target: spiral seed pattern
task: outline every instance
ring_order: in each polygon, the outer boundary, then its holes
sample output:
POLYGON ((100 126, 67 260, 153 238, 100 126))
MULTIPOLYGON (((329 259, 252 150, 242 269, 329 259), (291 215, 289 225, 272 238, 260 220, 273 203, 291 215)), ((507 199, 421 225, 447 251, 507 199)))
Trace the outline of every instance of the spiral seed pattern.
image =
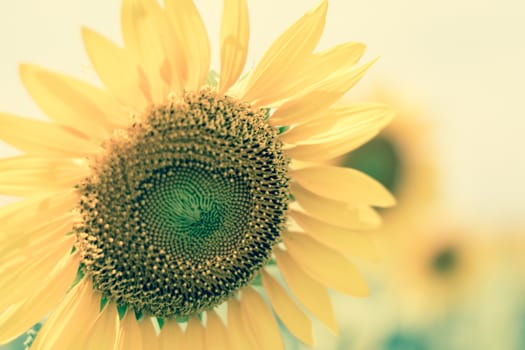
POLYGON ((171 317, 194 315, 218 305, 251 281, 263 265, 270 259, 273 246, 278 242, 285 223, 289 196, 287 171, 288 167, 277 132, 265 120, 265 112, 228 96, 218 95, 207 87, 196 93, 187 93, 179 100, 154 108, 103 144, 103 151, 89 162, 93 172, 79 187, 81 198, 78 209, 80 217, 75 229, 77 241, 86 275, 92 279, 94 285, 105 297, 152 316, 171 317))

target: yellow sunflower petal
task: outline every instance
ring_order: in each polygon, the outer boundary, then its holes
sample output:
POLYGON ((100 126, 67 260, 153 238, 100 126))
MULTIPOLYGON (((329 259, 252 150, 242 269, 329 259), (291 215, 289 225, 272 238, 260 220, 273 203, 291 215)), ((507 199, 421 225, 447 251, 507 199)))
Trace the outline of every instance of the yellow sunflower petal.
POLYGON ((322 80, 332 72, 348 69, 357 63, 363 55, 366 47, 363 43, 351 42, 338 45, 326 50, 316 53, 311 57, 303 68, 304 74, 301 81, 296 82, 296 86, 309 86, 322 80))
POLYGON ((341 292, 356 296, 367 296, 370 292, 366 281, 362 275, 358 270, 351 262, 336 251, 321 244, 309 236, 304 234, 297 234, 289 233, 284 235, 283 240, 290 255, 302 266, 304 266, 306 272, 323 284, 341 292))
POLYGON ((166 320, 159 337, 160 347, 161 350, 184 349, 184 336, 179 325, 177 321, 169 319, 170 320, 166 320))
POLYGON ((59 244, 65 238, 66 234, 70 233, 74 224, 75 218, 72 214, 66 214, 61 216, 40 224, 37 224, 17 234, 8 235, 4 235, 4 239, 0 239, 0 266, 5 266, 11 262, 21 257, 34 257, 43 256, 43 254, 48 253, 49 248, 59 244))
POLYGON ((352 68, 346 70, 335 72, 307 89, 302 95, 297 96, 283 104, 276 110, 269 120, 270 124, 275 125, 292 125, 313 119, 317 113, 326 113, 325 110, 338 100, 362 78, 375 61, 375 60, 357 67, 351 66, 352 68))
POLYGON ((314 54, 306 61, 299 74, 286 84, 281 91, 270 90, 267 94, 258 101, 258 105, 267 105, 284 98, 293 98, 293 96, 304 94, 309 88, 324 80, 332 74, 351 69, 361 57, 365 50, 365 45, 360 43, 346 43, 332 48, 328 50, 314 54))
POLYGON ((330 199, 318 195, 304 188, 296 182, 291 182, 289 187, 294 198, 301 207, 310 215, 320 220, 343 228, 354 229, 369 229, 376 228, 380 225, 381 221, 379 216, 374 217, 368 214, 368 207, 351 207, 347 204, 343 202, 330 199))
POLYGON ((187 69, 186 76, 187 82, 186 87, 190 90, 195 90, 201 87, 206 80, 208 75, 210 64, 210 46, 208 36, 203 22, 192 0, 165 0, 165 10, 173 28, 176 39, 182 48, 185 57, 184 61, 187 69))
POLYGON ((0 139, 17 148, 27 153, 31 154, 47 156, 76 156, 80 155, 84 156, 94 152, 98 146, 94 143, 81 137, 73 132, 69 129, 57 124, 0 113, 0 139))
POLYGON ((257 348, 263 350, 273 350, 284 349, 283 341, 276 321, 268 306, 262 297, 251 287, 247 287, 242 290, 241 301, 241 313, 244 321, 247 325, 247 329, 251 334, 257 345, 257 348))
POLYGON ((344 139, 348 141, 368 131, 375 131, 383 127, 392 120, 394 114, 390 107, 380 104, 359 104, 355 105, 339 106, 330 109, 324 113, 314 114, 312 118, 307 120, 284 133, 279 137, 285 142, 292 144, 308 144, 313 142, 317 139, 329 138, 332 135, 339 139, 344 139))
POLYGON ((229 345, 225 326, 215 311, 212 310, 207 312, 207 322, 205 330, 205 335, 204 350, 227 350, 231 349, 230 345, 229 345))
POLYGON ((327 9, 327 1, 323 0, 318 6, 308 12, 281 35, 270 47, 263 56, 251 74, 242 98, 243 100, 254 101, 264 98, 267 94, 272 93, 278 95, 287 89, 288 83, 296 77, 302 66, 317 45, 323 31, 327 9))
POLYGON ((151 349, 160 349, 160 338, 158 337, 151 318, 145 316, 139 324, 141 334, 142 338, 142 349, 146 350, 151 349))
POLYGON ((59 217, 72 210, 78 204, 79 195, 75 190, 71 189, 57 193, 48 194, 37 196, 29 197, 25 199, 5 206, 0 208, 0 232, 3 232, 0 236, 0 242, 4 243, 4 239, 11 240, 21 235, 25 232, 30 232, 26 227, 28 222, 38 226, 47 220, 51 217, 59 217))
POLYGON ((99 314, 89 332, 89 335, 83 344, 81 349, 88 350, 94 349, 109 350, 114 349, 117 333, 118 319, 117 306, 109 302, 99 314))
POLYGON ((169 35, 167 19, 159 4, 156 0, 124 0, 122 4, 122 30, 125 47, 134 54, 141 67, 145 72, 153 103, 159 104, 164 102, 168 95, 168 86, 162 76, 163 69, 171 69, 167 54, 165 47, 166 43, 163 39, 169 35))
POLYGON ((234 299, 230 299, 228 302, 227 331, 229 342, 233 350, 257 349, 256 345, 255 340, 249 332, 248 333, 247 324, 243 321, 240 308, 240 305, 238 301, 234 299))
POLYGON ((337 334, 338 328, 331 302, 328 292, 321 284, 304 272, 302 268, 289 256, 288 252, 275 248, 274 252, 278 266, 288 286, 300 302, 331 330, 337 334))
POLYGON ((191 317, 188 322, 186 330, 184 334, 185 339, 185 343, 188 349, 197 350, 204 350, 204 329, 202 325, 200 320, 196 317, 191 317))
MULTIPOLYGON (((38 284, 35 284, 31 287, 29 295, 26 299, 12 306, 0 315, 0 344, 8 342, 24 332, 38 322, 64 298, 67 290, 73 281, 77 271, 79 262, 78 257, 74 256, 68 255, 55 265, 47 273, 43 274, 39 271, 34 271, 38 276, 38 284)), ((2 294, 4 294, 6 288, 20 291, 21 286, 14 284, 2 287, 2 294)), ((5 310, 5 305, 1 305, 0 310, 5 310)), ((65 256, 64 251, 61 256, 65 256)))
POLYGON ((47 276, 54 271, 55 267, 64 260, 64 256, 68 256, 74 243, 74 236, 64 238, 58 242, 50 242, 44 245, 47 249, 42 253, 36 256, 30 256, 31 252, 22 252, 17 258, 6 265, 2 266, 0 278, 0 311, 12 303, 18 303, 23 299, 30 297, 33 291, 37 290, 42 282, 42 276, 47 276))
POLYGON ((147 83, 145 87, 154 103, 162 103, 169 97, 169 93, 173 92, 180 95, 183 90, 186 77, 186 64, 184 54, 184 49, 177 38, 165 12, 156 0, 125 0, 122 7, 122 29, 125 45, 129 53, 133 55, 135 61, 139 63, 138 70, 140 80, 143 72, 146 76, 147 83))
POLYGON ((119 324, 118 334, 116 343, 115 350, 143 350, 142 337, 141 329, 140 328, 134 312, 129 308, 119 324))
POLYGON ((71 226, 68 232, 61 221, 55 221, 60 225, 56 228, 51 225, 43 224, 35 229, 34 231, 30 230, 29 236, 34 240, 27 240, 18 245, 11 245, 9 238, 0 242, 0 251, 7 255, 0 257, 0 260, 4 274, 4 278, 7 273, 20 267, 31 263, 38 259, 43 259, 67 244, 66 241, 73 246, 72 235, 65 236, 71 230, 71 226), (38 237, 31 237, 32 232, 39 233, 44 233, 38 237), (9 248, 13 248, 10 252, 9 248))
POLYGON ((223 93, 228 90, 241 74, 245 64, 247 55, 249 35, 249 27, 248 10, 246 0, 225 0, 222 14, 221 37, 221 67, 219 85, 219 92, 223 93))
POLYGON ((363 233, 357 233, 347 229, 328 224, 298 211, 291 211, 290 216, 307 232, 304 232, 319 242, 344 254, 348 254, 365 260, 376 261, 378 258, 378 252, 371 237, 363 233))
POLYGON ((320 196, 359 206, 360 205, 369 205, 381 207, 388 207, 395 204, 395 199, 384 186, 369 176, 354 169, 325 165, 317 166, 290 171, 290 176, 302 186, 306 189, 320 196))
POLYGON ((290 144, 296 144, 327 131, 336 124, 337 120, 344 117, 344 115, 341 108, 331 108, 327 110, 317 113, 310 114, 308 118, 304 119, 282 134, 280 135, 280 139, 284 142, 290 144))
POLYGON ((29 64, 22 64, 20 68, 20 74, 23 84, 34 100, 49 117, 56 122, 77 130, 79 134, 83 134, 95 139, 103 139, 110 135, 112 128, 116 125, 120 125, 127 115, 106 92, 82 81, 29 64))
POLYGON ((130 111, 141 112, 146 108, 149 102, 146 97, 148 93, 141 82, 138 65, 127 50, 119 47, 109 40, 101 35, 87 28, 82 28, 82 35, 85 48, 94 68, 101 80, 108 88, 116 99, 123 105, 128 107, 130 111))
POLYGON ((356 118, 348 118, 337 123, 331 130, 318 134, 313 138, 305 140, 295 147, 286 152, 292 158, 305 161, 321 161, 335 158, 351 151, 362 144, 362 140, 363 134, 366 138, 370 135, 374 136, 378 134, 383 127, 391 121, 394 115, 393 111, 387 108, 378 109, 376 108, 371 108, 361 115, 356 115, 356 118), (356 140, 360 141, 357 144, 356 140))
POLYGON ((46 158, 26 156, 18 156, 16 157, 6 158, 0 159, 0 192, 7 195, 22 196, 32 195, 36 193, 57 191, 70 188, 79 183, 87 175, 87 167, 84 166, 75 159, 46 158))
POLYGON ((333 159, 354 150, 378 135, 380 130, 375 130, 373 131, 364 133, 360 135, 357 135, 351 139, 347 140, 343 139, 332 142, 314 145, 302 145, 286 150, 286 154, 294 159, 315 162, 321 162, 333 159))
POLYGON ((87 337, 87 332, 94 323, 99 314, 100 304, 100 299, 96 293, 92 290, 92 284, 85 278, 68 292, 64 299, 46 322, 38 334, 31 348, 33 350, 74 349, 82 349, 82 345, 87 337))
POLYGON ((314 345, 313 333, 311 321, 308 317, 296 304, 285 290, 270 274, 263 270, 262 275, 262 280, 264 288, 267 293, 274 310, 291 333, 305 344, 310 346, 314 345))
POLYGON ((322 119, 329 111, 329 106, 343 95, 336 92, 330 91, 311 91, 302 96, 293 98, 279 106, 271 116, 269 119, 269 123, 274 126, 289 125, 287 126, 301 124, 313 119, 322 119))

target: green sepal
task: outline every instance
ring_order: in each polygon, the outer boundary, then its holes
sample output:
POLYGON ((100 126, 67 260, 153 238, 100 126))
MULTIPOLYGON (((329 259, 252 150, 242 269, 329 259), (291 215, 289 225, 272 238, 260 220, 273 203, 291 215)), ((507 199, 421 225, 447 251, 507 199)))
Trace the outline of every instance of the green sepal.
POLYGON ((273 258, 271 258, 266 264, 266 266, 272 266, 276 265, 276 260, 273 258))
POLYGON ((126 313, 127 307, 127 305, 125 304, 118 304, 117 307, 118 314, 119 318, 119 320, 122 320, 126 313))
POLYGON ((181 323, 183 323, 188 322, 189 318, 189 316, 176 316, 175 318, 176 322, 181 323))
POLYGON ((219 75, 216 71, 212 70, 208 73, 206 84, 213 87, 218 87, 219 75))
MULTIPOLYGON (((24 350, 29 350, 31 347, 42 326, 42 323, 37 323, 25 333, 26 338, 23 342, 24 350)), ((9 349, 10 349, 9 345, 7 345, 9 349)))
POLYGON ((143 316, 143 314, 141 310, 134 310, 135 316, 137 321, 138 321, 142 320, 143 316))
POLYGON ((269 108, 263 108, 264 112, 265 112, 264 119, 264 120, 268 120, 270 118, 271 114, 271 109, 269 108))
POLYGON ((80 263, 74 280, 70 288, 71 289, 77 285, 84 277, 84 271, 83 273, 84 264, 82 263, 80 263))
POLYGON ((262 277, 260 273, 259 272, 251 282, 250 284, 254 286, 262 286, 262 277))
POLYGON ((102 311, 108 302, 109 301, 108 298, 103 296, 100 301, 100 312, 102 311))
POLYGON ((290 129, 290 126, 281 126, 279 127, 278 128, 278 133, 279 135, 285 132, 290 129))
POLYGON ((165 323, 165 320, 164 319, 160 317, 156 317, 157 322, 160 330, 161 329, 162 329, 165 323))

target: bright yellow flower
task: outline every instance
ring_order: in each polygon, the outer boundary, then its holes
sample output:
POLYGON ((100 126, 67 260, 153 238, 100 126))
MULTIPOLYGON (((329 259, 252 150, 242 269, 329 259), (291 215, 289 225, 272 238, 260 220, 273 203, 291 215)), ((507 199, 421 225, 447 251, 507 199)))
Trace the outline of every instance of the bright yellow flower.
POLYGON ((85 47, 104 89, 31 65, 20 66, 21 79, 33 99, 50 118, 49 123, 0 114, 0 138, 26 153, 0 160, 0 193, 25 198, 0 210, 0 260, 2 271, 0 283, 0 342, 9 341, 51 312, 33 346, 37 349, 171 349, 282 349, 282 339, 272 309, 291 333, 308 345, 313 343, 312 326, 303 306, 333 330, 337 328, 326 287, 360 297, 368 293, 367 283, 347 256, 374 258, 372 243, 357 232, 379 222, 371 206, 391 206, 395 200, 383 186, 356 170, 324 165, 326 160, 350 151, 389 122, 393 113, 382 104, 331 106, 361 78, 372 63, 356 66, 365 48, 361 43, 347 43, 322 52, 314 52, 324 26, 328 1, 323 1, 286 30, 271 46, 253 70, 241 79, 247 52, 249 32, 246 0, 225 0, 221 31, 221 68, 217 85, 209 78, 210 47, 204 26, 192 0, 166 0, 163 8, 154 0, 123 0, 122 13, 123 48, 88 28, 82 31, 85 47), (265 290, 272 308, 259 293, 265 290), (301 307, 288 293, 293 292, 301 307))

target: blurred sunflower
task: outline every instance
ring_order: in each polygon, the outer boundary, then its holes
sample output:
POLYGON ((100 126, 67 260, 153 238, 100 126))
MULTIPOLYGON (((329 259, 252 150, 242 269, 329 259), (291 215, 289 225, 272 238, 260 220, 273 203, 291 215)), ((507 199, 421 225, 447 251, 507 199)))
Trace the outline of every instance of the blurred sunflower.
MULTIPOLYGON (((508 299, 508 287, 503 288, 502 279, 494 280, 489 277, 495 264, 493 242, 477 230, 456 229, 460 224, 443 224, 441 219, 438 224, 406 225, 404 234, 392 239, 391 254, 387 255, 381 269, 375 269, 369 277, 373 285, 371 297, 364 300, 335 300, 337 307, 346 311, 340 321, 347 332, 334 340, 339 350, 348 349, 362 350, 373 349, 432 349, 495 348, 486 345, 488 338, 465 336, 479 332, 498 333, 497 339, 506 338, 499 332, 491 332, 500 328, 509 329, 495 314, 503 313, 505 303, 499 299, 493 303, 495 296, 505 295, 504 299, 508 299), (503 293, 494 293, 486 289, 489 285, 503 293)), ((507 340, 493 344, 508 344, 507 340)), ((449 221, 451 216, 443 216, 449 221)))
POLYGON ((374 99, 392 106, 397 110, 397 116, 379 135, 355 150, 335 159, 332 164, 349 167, 360 170, 380 182, 394 194, 397 200, 397 204, 394 208, 382 211, 384 222, 379 231, 386 233, 380 238, 394 237, 403 232, 402 226, 406 225, 408 220, 424 222, 423 215, 428 209, 432 208, 437 196, 437 184, 438 166, 432 144, 431 128, 423 118, 427 113, 424 108, 405 102, 404 98, 392 92, 394 89, 378 88, 371 95, 374 99))
POLYGON ((311 321, 280 281, 279 272, 299 302, 335 332, 337 328, 326 287, 357 296, 368 294, 367 283, 345 254, 373 259, 372 244, 356 232, 379 223, 372 206, 387 207, 395 201, 382 185, 358 171, 324 164, 325 160, 347 152, 374 135, 392 118, 392 111, 380 103, 330 107, 360 79, 372 63, 356 66, 365 49, 361 43, 346 43, 322 52, 313 53, 324 27, 328 1, 323 1, 286 30, 272 45, 251 72, 240 80, 247 54, 249 32, 247 3, 242 0, 225 0, 221 28, 221 68, 217 85, 209 74, 210 50, 207 33, 192 0, 166 0, 163 7, 154 0, 123 0, 121 19, 124 47, 120 47, 90 29, 82 29, 84 43, 94 68, 105 87, 101 88, 27 63, 20 67, 21 79, 30 95, 51 120, 46 122, 0 114, 0 137, 26 154, 0 160, 0 193, 25 198, 0 210, 1 254, 0 343, 11 340, 51 313, 32 346, 36 349, 149 349, 161 348, 222 349, 282 349, 282 342, 272 310, 260 293, 265 290, 272 308, 289 331, 306 344, 313 344, 311 321), (222 312, 227 304, 227 323, 222 312))
POLYGON ((391 284, 389 290, 399 306, 403 317, 408 322, 430 322, 437 317, 449 315, 455 308, 465 303, 471 292, 478 290, 475 286, 479 286, 480 276, 486 271, 489 264, 490 252, 482 237, 467 230, 455 229, 447 226, 426 224, 427 226, 407 227, 407 234, 402 237, 393 248, 397 250, 395 257, 390 259, 387 273, 390 277, 391 284))
MULTIPOLYGON (((430 129, 424 120, 425 109, 407 105, 402 98, 383 89, 376 91, 373 95, 376 99, 390 104, 398 110, 398 117, 374 139, 352 152, 335 160, 336 164, 352 167, 366 173, 380 182, 396 196, 398 203, 395 208, 384 210, 384 224, 379 228, 376 243, 381 249, 385 262, 379 267, 370 267, 372 274, 386 289, 387 303, 398 305, 403 315, 417 320, 428 319, 447 310, 450 305, 455 302, 477 275, 478 267, 484 260, 480 240, 476 240, 464 230, 455 231, 441 226, 436 228, 431 225, 436 219, 438 166, 435 153, 432 148, 430 129)), ((451 227, 455 227, 448 216, 447 222, 451 227)))

